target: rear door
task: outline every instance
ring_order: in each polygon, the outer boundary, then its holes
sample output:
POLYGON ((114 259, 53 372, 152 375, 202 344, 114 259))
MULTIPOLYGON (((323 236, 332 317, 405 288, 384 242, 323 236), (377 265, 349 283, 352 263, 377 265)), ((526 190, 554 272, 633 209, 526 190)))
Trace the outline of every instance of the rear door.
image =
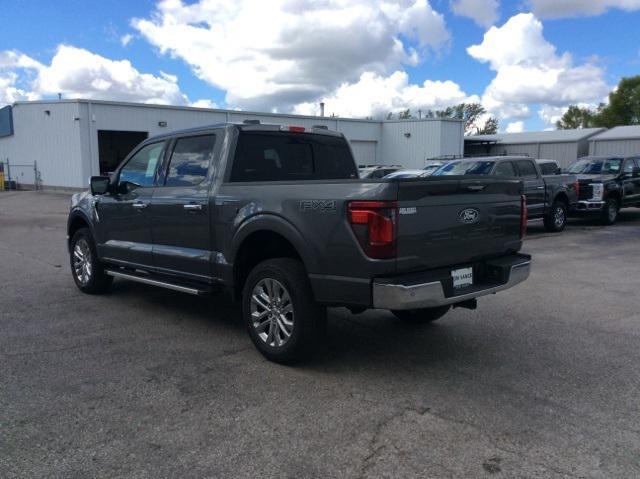
POLYGON ((157 174, 166 142, 162 141, 147 144, 134 153, 118 171, 116 192, 103 195, 97 200, 96 209, 98 216, 97 222, 100 256, 118 262, 134 265, 150 266, 152 262, 152 241, 148 210, 153 193, 157 174))
POLYGON ((398 218, 398 273, 455 265, 518 250, 520 246, 520 196, 522 192, 521 182, 516 179, 500 179, 493 177, 432 177, 416 180, 398 180, 399 213, 398 218))
POLYGON ((519 160, 515 161, 518 172, 518 177, 524 182, 524 190, 527 202, 527 210, 529 218, 538 218, 543 216, 545 204, 545 184, 543 179, 538 174, 534 160, 519 160))
POLYGON ((170 144, 163 176, 154 193, 149 213, 153 238, 153 264, 169 273, 175 273, 198 280, 206 280, 210 278, 212 269, 212 238, 210 224, 209 186, 213 173, 213 159, 217 134, 208 133, 175 138, 170 144))

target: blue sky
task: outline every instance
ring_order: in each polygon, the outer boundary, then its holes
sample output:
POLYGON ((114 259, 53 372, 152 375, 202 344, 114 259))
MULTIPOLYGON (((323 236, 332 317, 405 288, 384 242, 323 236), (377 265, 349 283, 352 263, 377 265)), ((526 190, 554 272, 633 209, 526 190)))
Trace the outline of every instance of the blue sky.
POLYGON ((181 3, 176 0, 163 5, 151 0, 64 1, 0 0, 2 31, 0 39, 0 103, 57 96, 99 98, 316 114, 318 101, 325 100, 329 112, 345 116, 378 116, 390 111, 438 108, 460 101, 481 101, 500 121, 502 129, 547 129, 570 102, 593 106, 606 98, 606 94, 621 78, 640 72, 640 1, 626 0, 553 1, 549 0, 385 0, 378 2, 331 0, 328 8, 306 0, 238 0, 231 9, 214 0, 181 3), (125 72, 119 62, 124 60, 131 62, 125 72))

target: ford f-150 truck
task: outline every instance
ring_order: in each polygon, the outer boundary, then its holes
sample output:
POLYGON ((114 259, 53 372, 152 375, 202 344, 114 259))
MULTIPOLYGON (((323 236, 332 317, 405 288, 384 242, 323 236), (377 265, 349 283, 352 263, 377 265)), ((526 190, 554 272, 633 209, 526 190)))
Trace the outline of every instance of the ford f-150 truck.
POLYGON ((451 162, 433 173, 434 176, 461 175, 489 175, 501 177, 515 177, 523 180, 528 212, 528 219, 543 219, 546 231, 559 232, 565 228, 568 212, 574 210, 578 202, 579 190, 579 185, 576 177, 572 175, 544 175, 538 162, 529 157, 517 156, 500 156, 496 157, 479 157, 451 162))
POLYGON ((519 253, 526 224, 526 208, 520 180, 489 177, 455 177, 407 180, 361 180, 348 143, 342 134, 318 127, 278 126, 251 123, 208 126, 150 138, 135 148, 110 177, 91 177, 90 191, 74 195, 68 222, 68 244, 72 274, 78 288, 87 294, 105 291, 116 277, 198 295, 225 290, 242 303, 244 321, 254 345, 266 358, 279 362, 293 362, 313 350, 324 324, 327 306, 345 306, 358 313, 368 308, 390 309, 398 318, 417 323, 437 320, 453 306, 475 308, 477 297, 509 288, 529 277, 530 256, 519 253))

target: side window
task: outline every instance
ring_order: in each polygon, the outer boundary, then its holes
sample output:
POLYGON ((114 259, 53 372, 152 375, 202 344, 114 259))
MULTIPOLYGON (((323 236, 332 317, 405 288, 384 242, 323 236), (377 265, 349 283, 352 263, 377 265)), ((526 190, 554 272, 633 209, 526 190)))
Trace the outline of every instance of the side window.
POLYGON ((139 187, 149 187, 153 186, 157 167, 164 146, 164 142, 154 143, 145 146, 136 153, 124 166, 120 171, 118 183, 123 184, 128 183, 127 188, 130 190, 139 187))
MULTIPOLYGON (((357 171, 350 151, 347 144, 344 139, 318 135, 314 140, 313 145, 314 160, 318 179, 326 180, 339 179, 358 178, 357 171)), ((395 171, 395 169, 383 171, 385 175, 395 171)))
POLYGON ((517 176, 515 169, 512 162, 506 161, 500 163, 497 165, 493 174, 497 176, 513 177, 517 176))
POLYGON ((634 161, 630 159, 629 159, 625 161, 623 168, 623 173, 632 173, 635 165, 634 166, 634 161))
POLYGON ((526 160, 524 161, 518 161, 517 164, 520 177, 527 178, 537 178, 537 173, 534 165, 532 161, 526 160))
POLYGON ((199 184, 206 178, 213 153, 213 148, 215 144, 215 135, 204 135, 199 136, 180 138, 176 141, 169 162, 169 166, 165 186, 194 186, 199 184))
POLYGON ((640 158, 636 158, 635 160, 636 164, 637 167, 640 168, 640 158))

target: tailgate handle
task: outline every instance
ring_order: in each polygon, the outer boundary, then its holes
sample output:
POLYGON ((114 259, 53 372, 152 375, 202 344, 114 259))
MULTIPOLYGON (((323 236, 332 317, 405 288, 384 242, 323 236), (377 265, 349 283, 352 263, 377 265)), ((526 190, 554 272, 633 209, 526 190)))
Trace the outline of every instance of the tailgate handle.
POLYGON ((486 185, 468 185, 465 187, 467 190, 474 191, 481 191, 486 188, 486 185))

